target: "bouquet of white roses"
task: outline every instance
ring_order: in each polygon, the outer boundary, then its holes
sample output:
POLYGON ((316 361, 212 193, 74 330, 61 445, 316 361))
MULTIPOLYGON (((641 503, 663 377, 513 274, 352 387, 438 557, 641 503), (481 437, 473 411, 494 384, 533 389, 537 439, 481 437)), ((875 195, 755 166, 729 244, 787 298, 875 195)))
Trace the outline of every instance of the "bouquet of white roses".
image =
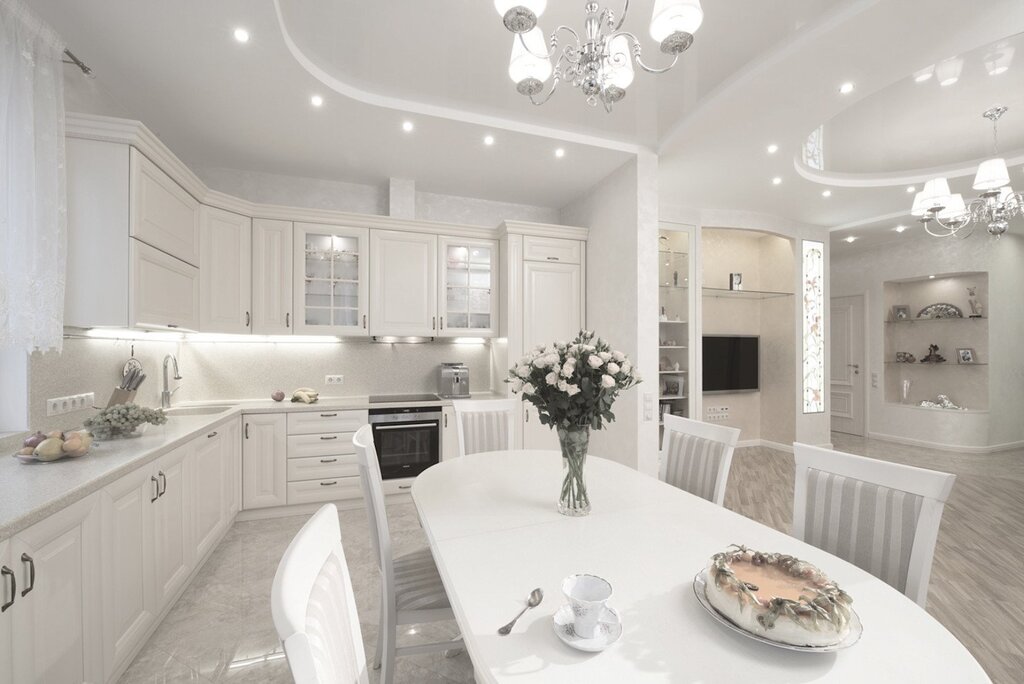
POLYGON ((547 346, 538 346, 525 355, 508 373, 512 391, 537 407, 541 423, 554 428, 570 429, 587 427, 597 430, 615 419, 611 407, 620 392, 643 381, 625 354, 612 348, 604 339, 596 338, 592 331, 583 331, 571 342, 556 342, 547 346))

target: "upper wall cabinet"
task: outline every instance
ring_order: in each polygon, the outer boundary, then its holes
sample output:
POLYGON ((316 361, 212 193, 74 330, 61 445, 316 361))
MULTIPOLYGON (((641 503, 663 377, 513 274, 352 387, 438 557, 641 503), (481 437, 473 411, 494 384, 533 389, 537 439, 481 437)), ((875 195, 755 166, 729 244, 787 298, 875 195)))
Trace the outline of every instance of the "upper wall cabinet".
POLYGON ((262 219, 254 219, 252 223, 252 333, 267 335, 292 334, 293 235, 293 224, 289 221, 262 219))
POLYGON ((130 203, 130 235, 194 266, 199 266, 200 248, 200 218, 199 203, 180 186, 135 148, 130 149, 131 198, 130 203))
POLYGON ((442 237, 439 241, 439 258, 438 271, 441 282, 438 305, 440 312, 438 336, 452 337, 459 336, 487 337, 495 335, 498 328, 497 241, 442 237))
POLYGON ((396 231, 374 230, 370 236, 371 276, 371 290, 373 294, 369 327, 372 336, 415 336, 429 337, 437 335, 437 236, 423 233, 411 233, 396 231))
POLYGON ((367 336, 368 264, 369 233, 368 229, 306 223, 294 223, 293 268, 294 332, 299 334, 351 336, 367 336))
POLYGON ((130 319, 128 326, 136 328, 167 328, 194 331, 199 329, 199 298, 200 286, 199 269, 135 239, 130 239, 131 261, 131 277, 128 292, 130 319))
POLYGON ((201 219, 200 242, 200 330, 206 332, 246 334, 252 330, 252 267, 251 250, 252 234, 251 221, 248 217, 203 205, 200 212, 201 219))

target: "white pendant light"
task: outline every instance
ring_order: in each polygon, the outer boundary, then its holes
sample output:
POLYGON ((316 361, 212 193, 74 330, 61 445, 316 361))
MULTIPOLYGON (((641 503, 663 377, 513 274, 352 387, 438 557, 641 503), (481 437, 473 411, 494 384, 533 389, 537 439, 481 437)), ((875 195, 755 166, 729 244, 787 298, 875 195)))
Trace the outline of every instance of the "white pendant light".
POLYGON ((547 52, 543 32, 536 27, 528 32, 514 36, 508 72, 510 77, 517 85, 520 91, 528 90, 526 94, 539 92, 542 83, 550 77, 553 69, 550 61, 546 56, 547 52))
POLYGON ((947 206, 941 211, 937 213, 938 218, 945 220, 959 218, 966 214, 966 205, 961 194, 957 193, 950 196, 947 206))
POLYGON ((693 35, 701 25, 703 18, 703 11, 699 0, 656 0, 652 14, 650 26, 650 36, 659 43, 675 33, 684 33, 693 35))
POLYGON ((988 191, 1003 187, 1009 183, 1009 173, 1004 159, 1000 158, 995 158, 984 161, 980 164, 972 187, 976 190, 988 191))
POLYGON ((924 190, 915 195, 911 211, 911 215, 917 217, 923 216, 927 213, 927 209, 925 203, 924 190))
POLYGON ((630 51, 630 45, 628 40, 625 36, 619 35, 612 39, 609 43, 608 49, 609 57, 605 59, 604 66, 607 76, 606 83, 624 90, 633 82, 635 74, 630 51))
POLYGON ((929 211, 936 210, 942 210, 947 206, 951 200, 951 193, 946 178, 936 178, 926 182, 924 189, 922 192, 923 196, 922 201, 924 208, 929 211))

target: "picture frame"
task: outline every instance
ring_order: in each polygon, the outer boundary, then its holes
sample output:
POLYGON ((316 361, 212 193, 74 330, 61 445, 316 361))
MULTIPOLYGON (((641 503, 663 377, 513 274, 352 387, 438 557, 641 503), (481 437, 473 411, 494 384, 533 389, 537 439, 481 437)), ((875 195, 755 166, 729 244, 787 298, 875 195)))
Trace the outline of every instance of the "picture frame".
POLYGON ((977 363, 976 353, 974 348, 957 348, 956 350, 957 364, 972 364, 977 363))
POLYGON ((682 394, 680 381, 676 379, 664 379, 662 382, 662 396, 679 396, 682 394))
POLYGON ((894 305, 891 310, 892 314, 892 319, 895 321, 903 321, 912 319, 909 305, 894 305))

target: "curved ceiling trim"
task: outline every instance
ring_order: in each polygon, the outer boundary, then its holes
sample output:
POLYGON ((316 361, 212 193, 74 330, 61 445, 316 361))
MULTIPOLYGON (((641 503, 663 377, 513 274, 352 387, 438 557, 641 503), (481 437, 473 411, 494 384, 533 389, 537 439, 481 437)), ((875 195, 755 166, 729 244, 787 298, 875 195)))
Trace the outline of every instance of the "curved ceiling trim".
MULTIPOLYGON (((835 187, 860 188, 873 188, 922 183, 937 177, 956 178, 971 176, 976 173, 979 164, 990 157, 985 157, 970 161, 935 167, 905 170, 897 172, 871 173, 853 173, 831 172, 810 168, 797 157, 794 160, 794 169, 804 179, 817 184, 835 187)), ((1024 163, 1024 151, 1018 151, 1002 155, 1008 167, 1013 167, 1024 163)))
POLYGON ((273 0, 277 20, 285 45, 292 56, 304 70, 327 87, 348 98, 368 105, 489 127, 629 153, 636 153, 649 149, 643 146, 620 140, 584 134, 559 128, 526 123, 507 118, 385 95, 359 88, 336 77, 307 56, 294 40, 288 30, 281 6, 281 0, 273 0))
POLYGON ((909 219, 917 222, 916 218, 910 216, 909 211, 897 211, 857 220, 828 228, 829 232, 837 232, 871 225, 882 222, 889 221, 909 219))

